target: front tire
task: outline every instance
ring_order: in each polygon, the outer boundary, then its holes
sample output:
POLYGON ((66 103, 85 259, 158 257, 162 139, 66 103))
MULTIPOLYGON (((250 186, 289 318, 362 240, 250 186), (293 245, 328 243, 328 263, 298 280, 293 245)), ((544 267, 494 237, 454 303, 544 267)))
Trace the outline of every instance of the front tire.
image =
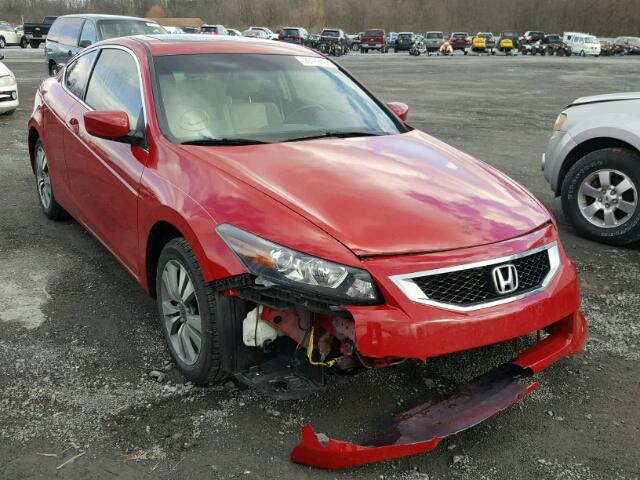
POLYGON ((68 214, 56 201, 52 186, 49 168, 49 164, 47 158, 42 142, 39 138, 35 143, 34 154, 35 158, 34 160, 36 183, 36 187, 41 208, 46 217, 51 220, 58 221, 65 220, 69 218, 68 214))
POLYGON ((178 368, 187 380, 204 385, 220 381, 225 375, 222 367, 216 317, 216 303, 217 293, 210 285, 205 283, 201 270, 194 253, 186 240, 181 237, 172 240, 165 245, 158 261, 156 279, 157 305, 164 334, 171 354, 178 368))
POLYGON ((621 148, 607 148, 587 154, 571 167, 564 179, 561 192, 563 213, 583 237, 611 245, 625 245, 640 240, 640 204, 638 200, 638 194, 640 187, 640 156, 637 152, 621 148))
POLYGON ((21 40, 20 45, 21 48, 24 49, 28 47, 28 43, 27 39, 23 37, 21 40))
POLYGON ((6 46, 6 42, 4 38, 2 37, 0 37, 0 49, 4 49, 6 46))

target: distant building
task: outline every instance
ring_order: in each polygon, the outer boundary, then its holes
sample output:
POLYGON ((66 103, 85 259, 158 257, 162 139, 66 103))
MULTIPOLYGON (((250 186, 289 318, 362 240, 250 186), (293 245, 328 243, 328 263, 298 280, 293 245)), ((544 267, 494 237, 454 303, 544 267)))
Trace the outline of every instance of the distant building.
POLYGON ((186 27, 199 28, 206 23, 200 18, 164 18, 149 18, 163 26, 186 27))

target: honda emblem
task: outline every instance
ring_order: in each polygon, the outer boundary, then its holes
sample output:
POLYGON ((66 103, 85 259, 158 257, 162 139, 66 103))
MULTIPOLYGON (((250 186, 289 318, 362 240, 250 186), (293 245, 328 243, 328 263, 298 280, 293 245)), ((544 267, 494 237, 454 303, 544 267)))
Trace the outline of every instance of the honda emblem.
POLYGON ((503 295, 513 292, 518 289, 518 275, 516 267, 512 264, 508 264, 495 267, 492 271, 492 279, 497 293, 503 295))

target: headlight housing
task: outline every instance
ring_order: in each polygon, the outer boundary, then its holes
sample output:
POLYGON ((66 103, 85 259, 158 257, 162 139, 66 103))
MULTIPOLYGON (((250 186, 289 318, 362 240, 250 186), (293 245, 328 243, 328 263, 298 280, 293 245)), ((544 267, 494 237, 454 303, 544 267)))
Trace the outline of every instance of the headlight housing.
POLYGON ((317 258, 288 248, 269 241, 228 224, 218 226, 216 231, 251 273, 257 276, 260 282, 267 285, 273 284, 311 293, 346 305, 353 304, 380 304, 380 297, 370 274, 363 270, 317 258))
POLYGON ((15 85, 16 83, 15 77, 12 75, 7 75, 0 77, 0 87, 3 87, 15 85))

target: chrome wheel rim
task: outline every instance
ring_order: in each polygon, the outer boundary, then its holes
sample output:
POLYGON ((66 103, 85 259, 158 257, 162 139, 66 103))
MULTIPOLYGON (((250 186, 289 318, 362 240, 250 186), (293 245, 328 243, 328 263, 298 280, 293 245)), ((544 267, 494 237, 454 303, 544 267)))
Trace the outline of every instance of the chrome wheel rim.
POLYGON ((193 282, 184 266, 176 260, 170 260, 165 266, 162 274, 160 298, 162 307, 163 322, 167 332, 173 350, 180 360, 187 365, 194 365, 199 357, 201 349, 202 323, 199 306, 193 282))
POLYGON ((39 145, 36 154, 36 176, 38 192, 41 204, 46 209, 50 208, 52 195, 51 188, 51 184, 47 159, 42 145, 39 145))
POLYGON ((588 222, 599 228, 614 228, 622 226, 633 217, 638 205, 638 199, 636 186, 628 176, 620 171, 612 169, 602 169, 592 173, 585 178, 580 187, 578 197, 578 203, 581 213, 588 222))

